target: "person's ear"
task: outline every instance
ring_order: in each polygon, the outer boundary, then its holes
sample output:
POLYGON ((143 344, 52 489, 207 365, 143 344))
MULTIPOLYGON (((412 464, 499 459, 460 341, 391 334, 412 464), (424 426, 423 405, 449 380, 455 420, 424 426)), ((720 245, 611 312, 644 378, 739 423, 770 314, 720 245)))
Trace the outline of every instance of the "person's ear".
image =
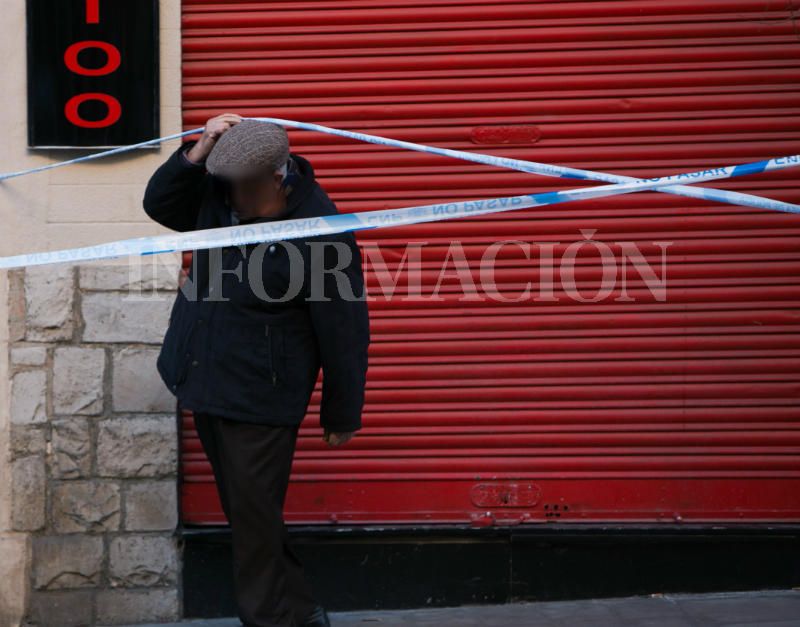
POLYGON ((283 186, 284 177, 283 176, 280 172, 275 172, 274 175, 274 179, 275 189, 280 190, 283 186))

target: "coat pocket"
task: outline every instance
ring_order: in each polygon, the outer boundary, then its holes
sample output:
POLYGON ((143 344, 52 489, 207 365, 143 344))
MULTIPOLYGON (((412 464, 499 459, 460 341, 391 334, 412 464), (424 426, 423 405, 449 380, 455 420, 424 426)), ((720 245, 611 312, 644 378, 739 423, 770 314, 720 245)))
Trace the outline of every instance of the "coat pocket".
POLYGON ((280 326, 266 324, 265 326, 266 346, 266 363, 272 385, 276 387, 284 383, 286 370, 284 366, 285 358, 284 344, 285 340, 285 334, 280 326))
POLYGON ((193 357, 191 352, 192 346, 192 342, 196 329, 196 322, 193 322, 186 333, 178 351, 177 358, 177 362, 179 366, 176 377, 176 384, 181 385, 186 380, 190 366, 193 357))
POLYGON ((277 386, 277 373, 275 369, 275 363, 273 351, 273 338, 274 332, 269 324, 265 326, 266 346, 266 365, 273 386, 277 386))
POLYGON ((195 323, 184 310, 177 310, 178 302, 173 310, 173 314, 165 336, 158 360, 158 369, 166 385, 173 391, 185 381, 190 361, 188 357, 195 328, 195 323))

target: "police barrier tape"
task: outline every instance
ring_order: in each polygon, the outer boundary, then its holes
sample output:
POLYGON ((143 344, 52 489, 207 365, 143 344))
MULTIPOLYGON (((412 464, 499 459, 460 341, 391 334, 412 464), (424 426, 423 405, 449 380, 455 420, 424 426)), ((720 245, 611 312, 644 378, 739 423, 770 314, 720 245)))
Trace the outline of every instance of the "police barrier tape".
MULTIPOLYGON (((568 167, 502 157, 480 153, 474 153, 430 146, 357 132, 338 129, 317 124, 267 117, 257 117, 252 119, 300 129, 334 135, 374 144, 400 148, 448 157, 545 176, 583 180, 592 180, 619 184, 635 182, 635 178, 568 167)), ((800 212, 800 206, 793 204, 743 193, 705 188, 695 188, 688 185, 676 184, 651 188, 656 191, 694 198, 771 210, 795 213, 800 212)), ((679 176, 675 183, 697 183, 697 180, 689 180, 692 175, 687 174, 679 176)), ((749 174, 761 172, 757 165, 770 163, 766 161, 743 166, 754 168, 749 174)), ((793 165, 800 165, 800 156, 783 157, 794 161, 793 165)))
MULTIPOLYGON (((748 167, 730 166, 709 171, 664 177, 654 180, 642 180, 631 183, 492 199, 441 203, 421 206, 344 214, 315 218, 282 220, 125 240, 94 246, 0 258, 0 268, 39 265, 51 263, 86 261, 136 255, 144 255, 281 241, 287 239, 325 235, 382 227, 407 225, 551 205, 570 201, 629 193, 655 187, 680 176, 689 176, 698 182, 740 176, 751 172, 748 167)), ((768 169, 778 169, 792 166, 775 164, 768 169)))
MULTIPOLYGON (((253 118, 258 120, 348 137, 358 140, 421 151, 540 174, 585 179, 596 175, 625 181, 618 184, 511 197, 435 204, 421 206, 346 214, 315 218, 273 221, 243 226, 237 226, 124 240, 99 245, 48 252, 26 254, 0 258, 0 268, 8 268, 66 262, 87 261, 137 255, 144 255, 272 242, 301 237, 309 237, 390 226, 399 226, 550 205, 577 200, 609 196, 647 190, 668 191, 676 187, 703 192, 701 198, 736 203, 737 193, 721 190, 699 189, 673 185, 678 181, 696 183, 800 166, 800 155, 650 179, 635 179, 480 154, 426 146, 312 124, 274 118, 253 118)), ((201 132, 201 128, 162 138, 40 167, 0 175, 0 181, 11 178, 112 155, 201 132)), ((772 203, 781 205, 780 211, 800 213, 800 206, 751 196, 754 202, 772 203)), ((676 193, 685 194, 680 188, 676 193)))
MULTIPOLYGON (((634 178, 567 167, 502 157, 480 153, 467 152, 430 146, 363 133, 338 129, 317 124, 269 117, 254 117, 249 119, 278 124, 294 128, 334 135, 365 142, 450 157, 496 167, 506 168, 546 176, 584 180, 594 180, 612 183, 627 183, 637 181, 634 178)), ((786 212, 798 212, 798 205, 738 192, 705 188, 694 188, 687 185, 676 184, 652 188, 656 191, 712 201, 786 212)), ((200 127, 160 138, 55 163, 19 171, 0 174, 0 181, 119 154, 200 133, 204 130, 200 127)), ((699 182, 684 180, 683 184, 699 182)), ((783 159, 797 159, 797 155, 783 159)), ((755 169, 751 174, 762 171, 755 169)))

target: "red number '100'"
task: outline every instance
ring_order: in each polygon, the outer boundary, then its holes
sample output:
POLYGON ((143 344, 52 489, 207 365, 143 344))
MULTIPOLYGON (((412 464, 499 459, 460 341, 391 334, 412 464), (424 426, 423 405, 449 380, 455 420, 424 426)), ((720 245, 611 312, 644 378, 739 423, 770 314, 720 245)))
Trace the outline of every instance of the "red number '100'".
MULTIPOLYGON (((107 42, 91 40, 86 40, 70 45, 64 53, 64 62, 67 68, 73 73, 84 76, 103 76, 113 73, 121 66, 121 55, 117 47, 107 42), (101 50, 105 54, 106 60, 105 64, 98 68, 87 68, 82 65, 79 59, 80 52, 92 48, 101 50)), ((122 112, 122 107, 117 99, 109 94, 90 92, 77 95, 67 101, 64 111, 66 117, 73 125, 83 128, 103 128, 113 125, 120 119, 122 112), (79 109, 80 105, 88 101, 100 101, 106 105, 107 113, 103 119, 94 121, 84 119, 80 114, 79 109)), ((100 24, 99 0, 85 0, 85 24, 100 24)))

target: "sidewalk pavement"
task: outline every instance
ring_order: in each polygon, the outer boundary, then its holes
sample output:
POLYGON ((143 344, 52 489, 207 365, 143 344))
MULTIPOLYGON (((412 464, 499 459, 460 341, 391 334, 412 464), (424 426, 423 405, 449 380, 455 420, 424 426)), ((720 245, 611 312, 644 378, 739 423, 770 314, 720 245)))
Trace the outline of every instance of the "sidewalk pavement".
MULTIPOLYGON (((470 606, 455 608, 411 610, 343 612, 330 614, 333 627, 617 627, 800 627, 800 590, 693 595, 660 595, 648 597, 512 604, 497 606, 470 606)), ((213 620, 189 620, 159 627, 239 627, 239 621, 234 619, 217 619, 213 620)))

